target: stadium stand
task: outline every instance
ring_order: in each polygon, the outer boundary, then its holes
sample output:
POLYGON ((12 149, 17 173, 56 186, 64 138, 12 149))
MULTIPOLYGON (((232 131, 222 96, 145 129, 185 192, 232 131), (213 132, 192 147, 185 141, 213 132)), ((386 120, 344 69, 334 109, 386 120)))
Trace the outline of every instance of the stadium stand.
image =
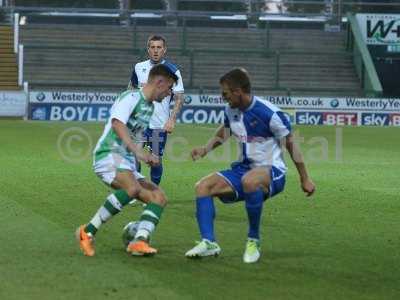
POLYGON ((18 90, 18 70, 16 62, 16 56, 14 52, 13 30, 11 26, 0 26, 0 90, 18 90))
POLYGON ((291 93, 313 95, 361 95, 362 91, 353 66, 350 54, 345 51, 345 33, 324 32, 320 29, 285 28, 255 29, 240 28, 170 27, 135 26, 131 27, 115 26, 54 24, 50 26, 42 24, 29 24, 21 27, 21 42, 25 47, 25 80, 30 82, 31 87, 100 88, 112 88, 118 90, 126 86, 132 63, 145 56, 144 47, 148 35, 154 33, 163 34, 168 39, 169 55, 182 69, 186 88, 217 91, 219 74, 235 66, 242 66, 248 69, 252 75, 255 89, 264 93, 286 94, 291 93))

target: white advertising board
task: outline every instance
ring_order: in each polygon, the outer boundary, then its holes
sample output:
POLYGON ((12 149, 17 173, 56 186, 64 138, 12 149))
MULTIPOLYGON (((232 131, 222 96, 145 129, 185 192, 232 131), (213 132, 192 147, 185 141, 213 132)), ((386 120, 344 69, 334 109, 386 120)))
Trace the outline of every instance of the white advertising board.
POLYGON ((26 115, 27 96, 25 92, 17 91, 0 91, 0 116, 5 117, 22 117, 26 115))

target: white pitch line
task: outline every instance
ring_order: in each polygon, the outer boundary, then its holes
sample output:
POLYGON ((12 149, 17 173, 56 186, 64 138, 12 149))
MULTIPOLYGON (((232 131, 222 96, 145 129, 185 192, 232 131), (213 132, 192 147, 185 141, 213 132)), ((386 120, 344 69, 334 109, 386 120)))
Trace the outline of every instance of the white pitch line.
POLYGON ((194 127, 197 129, 198 127, 199 129, 212 130, 214 131, 218 128, 216 127, 211 127, 199 126, 194 127))

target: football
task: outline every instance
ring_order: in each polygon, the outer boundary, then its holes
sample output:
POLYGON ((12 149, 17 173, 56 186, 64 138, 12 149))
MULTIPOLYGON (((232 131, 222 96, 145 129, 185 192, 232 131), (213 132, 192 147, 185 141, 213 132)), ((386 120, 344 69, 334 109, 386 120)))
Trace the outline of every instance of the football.
POLYGON ((139 222, 140 221, 132 221, 130 222, 124 226, 122 236, 123 245, 124 243, 125 247, 127 247, 129 243, 133 240, 136 234, 138 228, 139 222))

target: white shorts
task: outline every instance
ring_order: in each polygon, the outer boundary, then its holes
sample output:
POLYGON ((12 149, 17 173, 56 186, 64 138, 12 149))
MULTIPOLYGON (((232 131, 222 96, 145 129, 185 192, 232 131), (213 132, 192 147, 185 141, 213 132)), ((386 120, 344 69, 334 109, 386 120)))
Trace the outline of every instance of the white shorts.
POLYGON ((111 153, 99 161, 95 161, 93 167, 96 174, 102 181, 109 185, 113 182, 116 176, 117 171, 124 170, 130 170, 133 174, 135 178, 139 180, 145 178, 142 174, 137 171, 136 166, 136 159, 132 156, 122 156, 117 153, 111 153))

